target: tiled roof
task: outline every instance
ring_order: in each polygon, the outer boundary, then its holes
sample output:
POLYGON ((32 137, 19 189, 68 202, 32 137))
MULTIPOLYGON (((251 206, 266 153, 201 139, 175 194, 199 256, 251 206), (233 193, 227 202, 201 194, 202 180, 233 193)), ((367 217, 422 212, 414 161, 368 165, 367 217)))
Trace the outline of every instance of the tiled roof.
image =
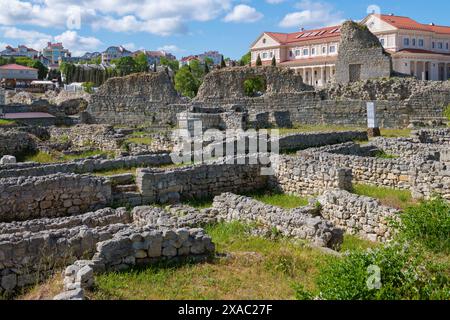
POLYGON ((317 40, 327 38, 334 38, 340 37, 340 26, 332 26, 318 29, 308 30, 304 30, 299 32, 291 33, 284 33, 266 32, 267 36, 268 35, 281 44, 297 43, 299 42, 317 40))
POLYGON ((430 54, 437 54, 446 55, 450 55, 449 53, 444 53, 433 51, 426 50, 422 49, 403 49, 396 52, 400 53, 402 52, 413 53, 430 54))
POLYGON ((420 23, 408 17, 389 15, 380 15, 381 20, 399 29, 410 30, 424 31, 433 32, 441 34, 450 34, 450 27, 425 24, 420 23))
POLYGON ((9 64, 1 66, 0 65, 0 69, 11 70, 26 70, 37 71, 37 69, 33 68, 31 68, 16 64, 9 64))

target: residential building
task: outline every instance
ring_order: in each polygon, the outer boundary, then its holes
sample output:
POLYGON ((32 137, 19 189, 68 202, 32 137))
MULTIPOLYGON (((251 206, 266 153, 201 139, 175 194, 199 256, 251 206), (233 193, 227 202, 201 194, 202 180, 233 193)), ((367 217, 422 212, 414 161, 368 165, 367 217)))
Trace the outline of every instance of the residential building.
POLYGON ((39 52, 38 51, 28 47, 24 45, 20 45, 16 48, 14 48, 10 46, 6 46, 5 50, 4 50, 0 52, 0 56, 7 57, 27 57, 31 59, 35 59, 39 56, 39 52))
POLYGON ((21 87, 25 87, 29 85, 33 81, 38 79, 38 70, 34 68, 31 68, 20 65, 14 64, 8 64, 6 65, 0 66, 0 79, 3 86, 11 88, 21 87))
POLYGON ((196 56, 191 55, 186 57, 181 58, 180 63, 179 61, 180 68, 186 65, 190 65, 191 62, 195 60, 195 61, 199 61, 198 57, 196 56))
POLYGON ((48 42, 47 47, 42 50, 42 54, 49 62, 49 67, 58 67, 60 59, 71 57, 71 54, 69 50, 64 48, 64 47, 62 43, 54 43, 48 42))
POLYGON ((209 51, 198 55, 197 56, 200 62, 204 63, 205 59, 208 58, 213 61, 213 65, 215 65, 216 66, 221 64, 222 58, 224 56, 217 51, 209 51))
POLYGON ((128 50, 121 46, 112 46, 110 47, 109 47, 101 54, 102 60, 101 59, 102 64, 110 64, 112 59, 118 59, 123 57, 132 56, 133 54, 132 52, 128 50))
MULTIPOLYGON (((420 79, 435 80, 442 80, 450 78, 450 27, 438 26, 431 24, 421 24, 409 18, 392 15, 383 15, 371 14, 361 21, 376 35, 387 52, 391 54, 393 62, 393 68, 395 72, 416 76, 420 79)), ((295 69, 302 75, 305 83, 316 86, 322 86, 333 79, 335 72, 335 67, 338 56, 340 37, 340 25, 310 30, 302 30, 298 32, 288 33, 265 32, 261 34, 251 46, 251 61, 254 66, 259 55, 263 65, 270 65, 274 56, 278 65, 295 69)))

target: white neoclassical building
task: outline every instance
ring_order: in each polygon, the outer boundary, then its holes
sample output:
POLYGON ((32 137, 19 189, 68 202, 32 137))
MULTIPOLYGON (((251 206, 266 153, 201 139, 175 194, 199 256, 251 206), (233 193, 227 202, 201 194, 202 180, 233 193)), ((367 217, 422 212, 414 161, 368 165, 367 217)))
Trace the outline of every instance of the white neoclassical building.
MULTIPOLYGON (((450 27, 419 23, 410 18, 392 15, 385 15, 371 14, 361 21, 379 38, 386 51, 390 53, 392 57, 394 71, 415 76, 419 79, 430 80, 445 80, 450 78, 450 27)), ((340 26, 333 26, 312 30, 303 30, 293 33, 263 32, 251 46, 252 65, 255 65, 259 54, 263 64, 270 64, 274 56, 278 65, 296 69, 303 77, 306 83, 317 86, 322 86, 333 78, 335 71, 335 66, 339 49, 340 35, 340 26)))

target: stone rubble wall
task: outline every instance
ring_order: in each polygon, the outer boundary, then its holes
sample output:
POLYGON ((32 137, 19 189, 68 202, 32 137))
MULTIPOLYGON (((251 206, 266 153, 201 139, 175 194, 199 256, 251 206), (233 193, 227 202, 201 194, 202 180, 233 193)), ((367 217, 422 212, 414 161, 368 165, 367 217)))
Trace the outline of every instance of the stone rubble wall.
POLYGON ((305 149, 313 147, 318 147, 320 146, 337 144, 355 140, 362 141, 368 141, 367 131, 344 131, 342 132, 335 132, 313 133, 297 133, 286 135, 281 136, 278 141, 279 141, 279 145, 280 151, 292 150, 302 148, 300 149, 305 149))
POLYGON ((411 172, 413 184, 411 190, 413 198, 419 198, 428 199, 436 195, 442 196, 446 200, 450 201, 450 162, 427 161, 419 165, 417 165, 411 168, 411 172))
POLYGON ((450 143, 450 128, 444 128, 440 129, 433 129, 435 130, 424 129, 413 131, 411 135, 413 139, 417 140, 422 143, 433 144, 438 144, 449 145, 450 143))
POLYGON ((335 248, 341 244, 343 239, 343 232, 327 221, 318 215, 318 208, 311 206, 288 210, 264 204, 251 198, 230 193, 224 193, 214 198, 213 207, 219 214, 219 220, 231 221, 256 222, 263 225, 265 229, 270 229, 274 228, 284 236, 310 240, 315 245, 324 247, 335 248))
POLYGON ((32 163, 19 163, 0 166, 0 178, 4 178, 26 176, 40 176, 61 173, 76 173, 80 174, 107 171, 124 168, 167 165, 172 163, 170 155, 166 153, 162 154, 150 154, 125 157, 113 159, 87 159, 63 163, 46 164, 32 163))
POLYGON ((0 106, 5 105, 6 103, 5 90, 2 88, 0 88, 0 106))
POLYGON ((425 159, 434 159, 437 161, 441 160, 440 154, 445 151, 448 147, 442 145, 427 143, 417 143, 415 139, 409 138, 388 138, 378 137, 372 140, 371 140, 370 144, 373 145, 389 154, 401 157, 402 158, 408 158, 421 157, 425 159))
POLYGON ((94 147, 106 151, 116 150, 120 148, 120 144, 121 140, 115 132, 112 126, 106 125, 86 125, 80 124, 68 128, 58 127, 52 127, 49 129, 51 138, 56 139, 61 139, 65 136, 71 143, 73 147, 94 147))
POLYGON ((363 196, 356 195, 343 190, 330 190, 321 195, 317 199, 321 206, 320 212, 322 216, 336 226, 343 228, 347 233, 355 234, 372 241, 379 241, 384 242, 389 240, 392 235, 392 231, 389 226, 390 220, 394 220, 398 218, 399 212, 398 210, 381 205, 378 200, 363 196))
POLYGON ((146 265, 163 260, 184 259, 189 258, 198 261, 205 260, 215 252, 215 246, 209 236, 205 234, 204 230, 196 228, 191 229, 185 228, 159 230, 149 226, 141 228, 130 228, 117 233, 112 239, 97 243, 97 248, 96 252, 91 260, 80 260, 69 266, 65 269, 64 276, 64 291, 53 298, 56 300, 81 300, 85 299, 84 290, 92 287, 94 283, 94 273, 98 273, 110 271, 120 271, 128 269, 134 266, 146 265))
POLYGON ((239 164, 205 164, 196 166, 168 170, 148 169, 138 169, 136 181, 138 188, 142 195, 143 204, 158 203, 176 202, 180 199, 205 198, 217 195, 224 192, 242 192, 249 191, 266 187, 267 183, 267 176, 260 176, 262 166, 258 164, 253 165, 239 164))
POLYGON ((111 186, 107 179, 98 177, 69 174, 56 174, 47 176, 10 178, 0 179, 0 222, 22 221, 36 218, 49 217, 58 217, 81 213, 104 207, 110 203, 112 198, 111 191, 111 186))
POLYGON ((16 156, 22 153, 31 151, 35 150, 36 144, 34 140, 30 134, 16 130, 12 129, 8 130, 4 130, 0 129, 0 157, 7 155, 11 155, 16 156))
POLYGON ((269 184, 274 188, 285 193, 302 196, 307 195, 315 195, 320 194, 329 189, 337 189, 350 190, 352 186, 352 181, 351 170, 340 164, 334 165, 324 162, 314 160, 303 157, 279 156, 274 176, 270 176, 270 180, 269 184))

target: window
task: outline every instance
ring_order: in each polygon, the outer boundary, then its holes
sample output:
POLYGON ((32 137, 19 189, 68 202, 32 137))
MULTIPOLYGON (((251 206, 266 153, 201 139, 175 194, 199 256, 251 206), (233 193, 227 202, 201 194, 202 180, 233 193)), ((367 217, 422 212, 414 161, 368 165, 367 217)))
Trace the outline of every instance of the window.
POLYGON ((440 42, 438 44, 438 49, 443 49, 443 44, 444 43, 440 42))
POLYGON ((309 50, 307 49, 303 49, 303 56, 308 56, 309 54, 309 50))
POLYGON ((291 49, 289 52, 289 56, 292 57, 293 56, 293 52, 291 49))
POLYGON ((300 56, 300 50, 296 50, 295 53, 296 56, 300 56))
POLYGON ((408 38, 404 38, 404 44, 405 46, 409 46, 410 42, 410 39, 408 38))
POLYGON ((270 58, 274 57, 273 56, 273 52, 270 52, 270 58))
POLYGON ((267 54, 265 51, 262 56, 263 59, 267 59, 267 54))
POLYGON ((382 38, 380 40, 381 45, 384 46, 385 44, 385 40, 386 39, 382 38))
POLYGON ((311 50, 311 55, 315 55, 316 54, 316 50, 317 49, 313 48, 311 50))
POLYGON ((327 50, 327 47, 322 47, 322 54, 326 54, 327 50))
POLYGON ((335 53, 336 49, 336 47, 334 46, 330 46, 329 51, 331 53, 335 53))
POLYGON ((432 42, 432 48, 435 49, 435 42, 432 42))
POLYGON ((424 40, 423 39, 419 39, 418 42, 418 46, 420 47, 424 47, 424 40))
POLYGON ((416 46, 416 39, 412 39, 412 45, 415 46, 416 46))
POLYGON ((446 49, 449 50, 449 43, 446 43, 446 49))
POLYGON ((266 43, 266 39, 265 38, 262 40, 263 44, 265 44, 266 43))

